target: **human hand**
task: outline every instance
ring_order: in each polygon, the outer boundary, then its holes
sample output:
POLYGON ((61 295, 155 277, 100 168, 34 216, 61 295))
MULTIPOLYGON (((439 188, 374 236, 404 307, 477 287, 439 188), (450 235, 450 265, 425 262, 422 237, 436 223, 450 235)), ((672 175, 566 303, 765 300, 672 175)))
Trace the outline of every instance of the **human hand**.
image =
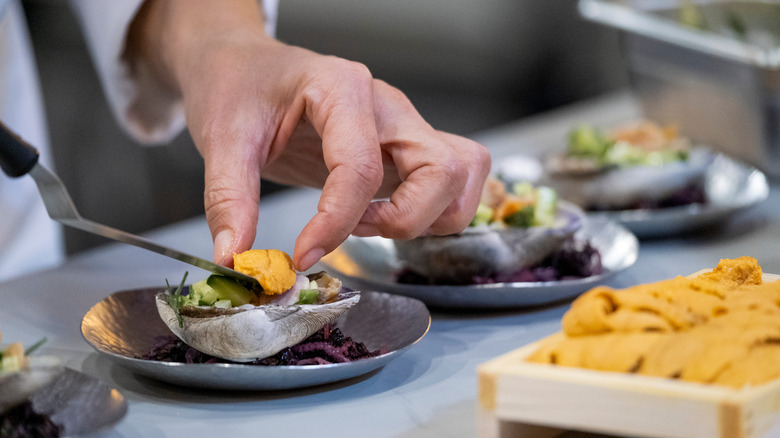
POLYGON ((176 1, 149 2, 147 24, 158 27, 145 29, 149 43, 159 44, 160 52, 146 52, 162 80, 183 97, 190 133, 204 159, 206 188, 205 199, 206 216, 214 239, 214 260, 230 267, 233 253, 251 248, 257 227, 261 176, 285 184, 319 186, 323 189, 316 213, 296 239, 293 261, 298 270, 306 270, 352 234, 360 236, 380 235, 391 238, 407 239, 422 234, 450 234, 464 229, 473 217, 491 161, 485 148, 470 140, 435 130, 425 122, 402 92, 375 78, 360 64, 286 45, 265 35, 255 2, 206 2, 198 6, 187 0, 180 10, 176 1))

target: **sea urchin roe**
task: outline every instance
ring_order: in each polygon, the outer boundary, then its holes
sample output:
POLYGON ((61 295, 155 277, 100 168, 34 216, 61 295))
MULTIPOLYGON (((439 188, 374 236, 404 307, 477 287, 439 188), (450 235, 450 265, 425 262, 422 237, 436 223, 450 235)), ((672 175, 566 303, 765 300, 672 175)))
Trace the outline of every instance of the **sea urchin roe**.
POLYGON ((527 360, 536 362, 609 371, 617 371, 737 387, 761 384, 780 377, 780 292, 780 282, 761 283, 761 267, 754 258, 723 259, 714 271, 694 278, 679 278, 617 290, 601 287, 591 290, 576 300, 563 319, 563 333, 544 342, 527 360))
POLYGON ((239 272, 246 274, 257 279, 266 294, 273 295, 282 293, 290 289, 295 284, 296 278, 296 274, 290 256, 281 250, 273 249, 254 249, 240 253, 234 254, 234 269, 239 272))

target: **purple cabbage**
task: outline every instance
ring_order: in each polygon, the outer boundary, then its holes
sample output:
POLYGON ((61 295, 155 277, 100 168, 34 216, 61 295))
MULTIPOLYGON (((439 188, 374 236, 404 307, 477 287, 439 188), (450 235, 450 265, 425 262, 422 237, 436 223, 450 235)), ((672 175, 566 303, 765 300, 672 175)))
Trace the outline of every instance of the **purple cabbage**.
POLYGON ((26 401, 7 409, 0 414, 0 437, 9 438, 36 437, 59 437, 62 432, 62 427, 54 423, 48 415, 37 413, 30 401, 26 401))
MULTIPOLYGON (((542 282, 566 280, 584 278, 603 273, 600 252, 587 241, 572 238, 566 241, 561 248, 548 256, 543 260, 533 265, 525 267, 513 272, 473 277, 469 284, 480 284, 514 282, 542 282)), ((417 273, 407 268, 400 272, 397 279, 399 283, 430 285, 459 284, 453 283, 436 283, 426 276, 417 273)))
MULTIPOLYGON (((380 355, 386 353, 385 349, 371 351, 363 343, 357 342, 343 334, 340 329, 332 325, 327 325, 300 343, 284 349, 275 355, 266 358, 258 359, 248 364, 263 366, 302 365, 313 365, 348 362, 380 355)), ((236 363, 203 353, 188 345, 175 336, 170 335, 158 337, 149 352, 139 357, 141 359, 192 364, 215 363, 236 363)))
POLYGON ((615 208, 608 205, 600 205, 596 204, 587 206, 586 210, 593 211, 637 210, 652 210, 698 204, 705 204, 707 200, 705 190, 701 184, 693 184, 679 189, 667 197, 659 200, 645 199, 639 199, 631 205, 619 208, 615 208))

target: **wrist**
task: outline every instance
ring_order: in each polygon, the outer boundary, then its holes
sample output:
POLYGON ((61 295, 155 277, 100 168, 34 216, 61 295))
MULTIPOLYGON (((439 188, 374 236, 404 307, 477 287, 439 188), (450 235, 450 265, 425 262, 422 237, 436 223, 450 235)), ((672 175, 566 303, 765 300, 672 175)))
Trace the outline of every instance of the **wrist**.
POLYGON ((246 38, 265 38, 263 13, 257 0, 146 0, 131 24, 124 56, 129 63, 134 74, 140 71, 150 74, 172 94, 180 95, 185 91, 187 74, 198 67, 199 62, 208 51, 234 39, 246 41, 246 38))

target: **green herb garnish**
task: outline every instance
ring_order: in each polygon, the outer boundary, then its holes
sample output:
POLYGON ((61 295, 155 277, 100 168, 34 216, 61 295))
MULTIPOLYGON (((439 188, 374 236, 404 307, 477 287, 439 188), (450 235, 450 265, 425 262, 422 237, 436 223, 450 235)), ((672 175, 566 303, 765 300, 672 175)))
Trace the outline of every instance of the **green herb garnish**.
POLYGON ((42 346, 47 340, 46 336, 29 347, 25 350, 25 356, 29 356, 30 354, 36 350, 41 346, 42 346))
POLYGON ((744 20, 740 16, 733 12, 729 11, 726 16, 726 18, 729 28, 736 34, 738 38, 744 40, 747 36, 747 26, 744 20))
POLYGON ((187 298, 181 294, 185 284, 188 273, 186 271, 179 285, 174 291, 166 278, 166 285, 168 289, 169 294, 165 296, 166 302, 170 305, 177 317, 180 327, 184 326, 183 325, 183 320, 181 314, 178 312, 182 302, 187 298))
POLYGON ((511 227, 526 228, 530 227, 534 225, 535 208, 533 205, 529 205, 512 214, 505 218, 504 217, 504 221, 507 225, 511 227))

